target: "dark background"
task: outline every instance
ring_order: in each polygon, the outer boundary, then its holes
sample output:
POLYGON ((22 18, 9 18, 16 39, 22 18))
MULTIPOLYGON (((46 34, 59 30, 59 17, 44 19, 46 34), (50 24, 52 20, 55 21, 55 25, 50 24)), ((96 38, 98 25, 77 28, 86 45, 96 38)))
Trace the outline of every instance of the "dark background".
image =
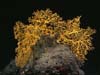
POLYGON ((58 13, 64 20, 69 19, 71 19, 77 16, 82 16, 81 21, 81 27, 87 28, 85 27, 90 26, 91 28, 95 28, 97 32, 96 33, 93 37, 93 44, 95 48, 94 50, 90 52, 87 56, 87 60, 88 59, 83 67, 83 68, 86 73, 86 75, 100 75, 100 66, 99 62, 100 58, 99 50, 100 48, 99 44, 100 40, 100 8, 100 3, 95 0, 95 2, 91 1, 93 0, 83 1, 81 0, 80 2, 75 0, 76 1, 62 0, 30 0, 0 0, 0 70, 4 68, 13 58, 14 60, 15 55, 15 51, 14 50, 17 46, 17 42, 14 38, 13 31, 13 27, 16 21, 20 20, 21 21, 25 23, 27 23, 27 19, 30 15, 31 17, 32 12, 37 10, 38 9, 44 9, 49 8, 53 11, 58 13))

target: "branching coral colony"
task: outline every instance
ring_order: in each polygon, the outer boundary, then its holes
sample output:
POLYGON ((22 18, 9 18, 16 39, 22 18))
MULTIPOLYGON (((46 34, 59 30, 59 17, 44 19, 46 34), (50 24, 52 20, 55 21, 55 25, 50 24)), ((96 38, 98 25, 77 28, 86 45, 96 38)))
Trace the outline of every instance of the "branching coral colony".
MULTIPOLYGON (((86 28, 88 29, 80 28, 80 18, 82 17, 78 16, 75 18, 71 20, 66 20, 68 21, 62 20, 62 18, 56 13, 54 13, 49 9, 46 10, 39 10, 41 11, 37 10, 36 13, 35 11, 31 17, 29 17, 28 22, 29 20, 29 24, 25 24, 19 21, 15 23, 17 24, 14 27, 14 31, 15 39, 19 40, 18 41, 18 47, 16 49, 16 53, 17 53, 15 61, 16 61, 16 65, 21 68, 23 68, 27 63, 30 59, 30 57, 34 57, 32 58, 35 59, 37 55, 38 50, 36 49, 35 48, 35 47, 37 43, 41 38, 43 36, 47 37, 48 36, 49 38, 53 38, 55 40, 53 41, 52 42, 53 46, 55 43, 58 44, 62 44, 68 46, 69 46, 70 49, 77 58, 78 60, 84 62, 84 60, 86 60, 85 54, 86 56, 89 50, 90 51, 93 47, 92 48, 92 43, 91 39, 92 39, 91 35, 95 33, 95 30, 90 28, 91 27, 86 28)), ((44 40, 46 39, 41 39, 44 40)), ((44 43, 43 40, 42 42, 44 43)), ((44 52, 46 51, 45 49, 44 52)))

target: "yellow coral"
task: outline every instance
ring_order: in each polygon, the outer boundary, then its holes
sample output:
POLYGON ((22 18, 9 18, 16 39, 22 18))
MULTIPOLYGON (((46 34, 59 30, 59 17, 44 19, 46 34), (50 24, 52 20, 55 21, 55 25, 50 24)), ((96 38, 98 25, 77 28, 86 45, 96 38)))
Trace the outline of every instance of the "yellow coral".
POLYGON ((86 29, 80 28, 80 24, 79 26, 80 22, 80 17, 76 17, 78 18, 74 18, 73 20, 68 20, 66 24, 67 28, 65 32, 63 34, 61 33, 57 40, 58 43, 61 43, 69 45, 71 48, 71 49, 75 55, 76 55, 78 59, 82 61, 86 59, 85 56, 86 54, 87 56, 88 51, 92 49, 93 47, 92 48, 91 36, 94 32, 95 34, 95 30, 94 30, 89 27, 86 29))
POLYGON ((62 19, 57 13, 53 13, 50 9, 48 9, 44 11, 42 10, 37 10, 37 11, 33 13, 32 17, 29 17, 28 22, 29 20, 29 25, 26 25, 18 21, 14 27, 15 40, 16 38, 18 41, 18 47, 16 49, 16 54, 17 52, 16 59, 16 65, 19 67, 23 68, 27 63, 32 54, 36 54, 33 52, 35 52, 32 47, 35 46, 35 45, 39 39, 40 39, 42 35, 46 35, 52 37, 56 37, 56 39, 54 39, 58 42, 56 43, 60 43, 64 44, 69 45, 72 51, 77 57, 78 59, 83 61, 84 59, 85 61, 85 55, 87 54, 87 50, 88 51, 92 48, 91 37, 90 37, 94 32, 95 34, 95 30, 92 29, 88 27, 87 29, 80 28, 80 18, 79 16, 75 18, 72 20, 68 20, 67 22, 62 20, 62 19))
POLYGON ((37 33, 37 28, 31 25, 27 26, 29 25, 25 26, 20 22, 17 22, 15 27, 14 28, 15 38, 18 39, 18 47, 16 49, 17 54, 16 59, 16 65, 20 67, 24 67, 24 66, 28 61, 30 57, 31 56, 33 51, 32 50, 31 46, 35 45, 35 44, 40 37, 39 36, 38 31, 37 33))

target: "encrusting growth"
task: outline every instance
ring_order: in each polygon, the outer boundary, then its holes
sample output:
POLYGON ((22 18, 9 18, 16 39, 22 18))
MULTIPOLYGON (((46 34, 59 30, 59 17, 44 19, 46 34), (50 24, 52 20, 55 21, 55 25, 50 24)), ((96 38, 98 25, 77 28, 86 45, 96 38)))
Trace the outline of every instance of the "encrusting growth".
POLYGON ((33 58, 35 58, 35 54, 36 54, 34 49, 33 48, 41 37, 41 36, 46 35, 44 36, 49 36, 50 38, 54 38, 56 42, 56 43, 60 44, 64 44, 69 46, 72 51, 80 61, 84 61, 86 59, 85 56, 86 54, 87 56, 88 51, 89 51, 93 48, 92 45, 91 39, 92 39, 91 35, 95 33, 95 30, 90 28, 89 26, 87 29, 80 28, 80 16, 77 17, 71 20, 64 21, 57 13, 54 13, 49 9, 45 10, 39 10, 41 11, 37 10, 37 11, 33 13, 32 17, 29 17, 28 22, 29 20, 29 24, 27 25, 23 24, 22 22, 18 21, 14 27, 14 31, 15 39, 19 40, 18 41, 18 47, 16 49, 16 53, 17 53, 16 57, 15 61, 16 59, 16 64, 17 66, 22 68, 26 65, 29 60, 29 59, 33 53, 33 58))

